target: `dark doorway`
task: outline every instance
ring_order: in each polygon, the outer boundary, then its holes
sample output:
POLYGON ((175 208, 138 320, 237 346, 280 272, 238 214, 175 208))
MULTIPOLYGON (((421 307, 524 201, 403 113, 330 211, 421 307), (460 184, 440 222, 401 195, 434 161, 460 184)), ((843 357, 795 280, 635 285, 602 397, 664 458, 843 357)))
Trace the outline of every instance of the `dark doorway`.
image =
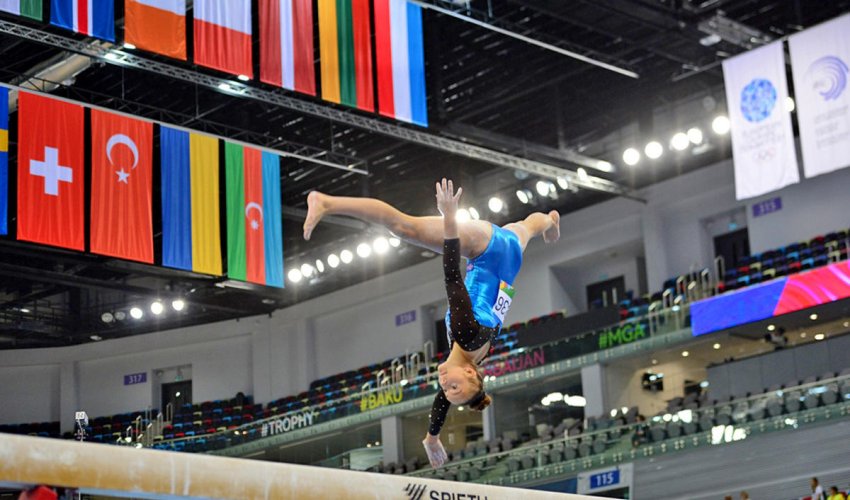
POLYGON ((177 413, 184 403, 192 404, 192 384, 191 380, 187 380, 177 382, 162 384, 161 388, 162 404, 162 411, 164 412, 168 404, 171 403, 175 413, 177 413))
POLYGON ((714 237, 715 257, 719 256, 723 257, 726 269, 732 269, 738 267, 742 257, 749 256, 750 252, 748 232, 747 227, 721 235, 714 237))
POLYGON ((625 283, 623 275, 611 279, 587 285, 586 289, 588 310, 614 305, 625 298, 625 283))
POLYGON ((447 329, 445 321, 445 317, 435 321, 435 342, 436 352, 449 352, 449 344, 447 336, 447 329))

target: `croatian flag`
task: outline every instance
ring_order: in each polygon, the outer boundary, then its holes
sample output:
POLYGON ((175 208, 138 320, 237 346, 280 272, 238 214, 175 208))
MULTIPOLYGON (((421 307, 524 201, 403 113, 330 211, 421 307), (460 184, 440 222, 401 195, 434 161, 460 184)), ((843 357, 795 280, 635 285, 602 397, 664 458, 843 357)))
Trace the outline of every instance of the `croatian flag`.
POLYGON ((375 29, 378 89, 378 108, 381 115, 427 127, 428 123, 427 116, 423 36, 421 7, 407 0, 375 0, 375 29))
POLYGON ((114 0, 51 0, 51 24, 80 33, 115 42, 114 0))
POLYGON ((237 75, 253 76, 251 44, 252 28, 250 0, 195 0, 194 5, 194 41, 195 63, 237 75))

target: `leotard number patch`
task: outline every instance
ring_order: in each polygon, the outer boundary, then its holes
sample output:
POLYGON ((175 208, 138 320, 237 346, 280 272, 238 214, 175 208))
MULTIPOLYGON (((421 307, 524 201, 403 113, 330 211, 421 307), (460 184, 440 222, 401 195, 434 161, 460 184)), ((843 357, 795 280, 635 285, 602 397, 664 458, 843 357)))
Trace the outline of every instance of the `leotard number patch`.
POLYGON ((495 303, 492 309, 500 323, 504 323, 505 317, 509 309, 515 293, 515 289, 510 285, 503 281, 500 282, 498 295, 495 303))

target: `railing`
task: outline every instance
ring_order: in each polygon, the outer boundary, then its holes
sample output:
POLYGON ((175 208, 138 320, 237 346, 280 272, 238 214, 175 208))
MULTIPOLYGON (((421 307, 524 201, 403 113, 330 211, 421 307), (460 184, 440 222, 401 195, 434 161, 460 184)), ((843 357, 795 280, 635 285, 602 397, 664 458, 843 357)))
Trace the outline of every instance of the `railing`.
MULTIPOLYGON (((516 356, 535 351, 543 352, 546 366, 561 362, 564 366, 557 369, 572 369, 591 361, 590 356, 615 347, 634 344, 645 338, 659 338, 685 329, 689 309, 687 303, 680 296, 679 300, 670 299, 670 307, 664 307, 660 302, 652 305, 648 314, 624 320, 607 327, 571 337, 534 346, 517 348, 493 357, 482 367, 486 374, 488 367, 498 366, 516 356), (575 365, 562 361, 577 358, 575 365)), ((363 399, 390 389, 401 389, 405 395, 420 398, 437 393, 435 363, 425 361, 434 344, 427 342, 424 347, 425 359, 420 358, 418 353, 410 354, 404 361, 398 358, 392 362, 389 372, 381 370, 357 392, 343 397, 272 416, 233 428, 213 433, 158 441, 154 444, 160 447, 168 447, 177 443, 206 442, 227 436, 241 436, 234 441, 244 442, 251 435, 249 431, 262 429, 263 425, 307 413, 318 415, 330 408, 335 408, 336 419, 360 413, 356 408, 363 399), (426 369, 424 375, 417 375, 422 368, 426 369)), ((488 387, 496 390, 511 383, 507 377, 494 376, 488 382, 488 387)), ((420 406, 428 406, 427 402, 420 406)))
MULTIPOLYGON (((519 447, 508 451, 469 458, 449 463, 445 470, 450 473, 474 468, 481 477, 473 482, 502 485, 513 485, 545 477, 576 472, 680 450, 743 440, 752 435, 792 428, 832 419, 850 417, 850 375, 792 387, 696 409, 683 410, 654 417, 649 422, 624 425, 519 447), (647 435, 670 423, 683 425, 674 436, 666 432, 658 439, 633 447, 631 441, 639 426, 643 426, 647 435), (534 455, 535 468, 510 473, 507 463, 510 459, 518 459, 534 455), (565 455, 574 457, 561 462, 549 463, 548 455, 553 450, 573 450, 565 455), (825 398, 830 391, 834 400, 825 398)), ((439 477, 445 474, 441 470, 424 469, 407 474, 416 477, 439 477)))

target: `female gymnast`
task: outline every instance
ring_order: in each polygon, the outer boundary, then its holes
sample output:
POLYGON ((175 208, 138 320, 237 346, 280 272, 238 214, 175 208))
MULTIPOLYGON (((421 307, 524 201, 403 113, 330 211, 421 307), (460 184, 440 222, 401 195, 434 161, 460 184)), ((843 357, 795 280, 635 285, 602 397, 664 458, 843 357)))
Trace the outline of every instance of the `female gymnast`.
POLYGON ((336 197, 312 191, 308 196, 308 212, 304 226, 304 238, 309 240, 313 230, 325 215, 345 215, 383 226, 400 238, 412 244, 444 254, 444 270, 449 306, 446 322, 451 351, 446 361, 438 366, 440 388, 432 407, 429 430, 423 443, 432 467, 439 467, 448 459, 439 437, 450 404, 464 405, 478 411, 485 409, 491 401, 484 391, 482 378, 478 370, 479 363, 488 355, 492 339, 500 329, 513 297, 512 285, 521 265, 523 252, 530 240, 540 234, 547 243, 557 241, 560 235, 558 211, 533 213, 523 220, 500 227, 484 221, 473 220, 461 223, 456 222, 457 203, 463 189, 455 194, 452 182, 444 179, 437 186, 437 204, 442 217, 412 217, 379 200, 367 198, 336 197), (461 280, 459 267, 461 254, 469 260, 465 282, 461 280))

